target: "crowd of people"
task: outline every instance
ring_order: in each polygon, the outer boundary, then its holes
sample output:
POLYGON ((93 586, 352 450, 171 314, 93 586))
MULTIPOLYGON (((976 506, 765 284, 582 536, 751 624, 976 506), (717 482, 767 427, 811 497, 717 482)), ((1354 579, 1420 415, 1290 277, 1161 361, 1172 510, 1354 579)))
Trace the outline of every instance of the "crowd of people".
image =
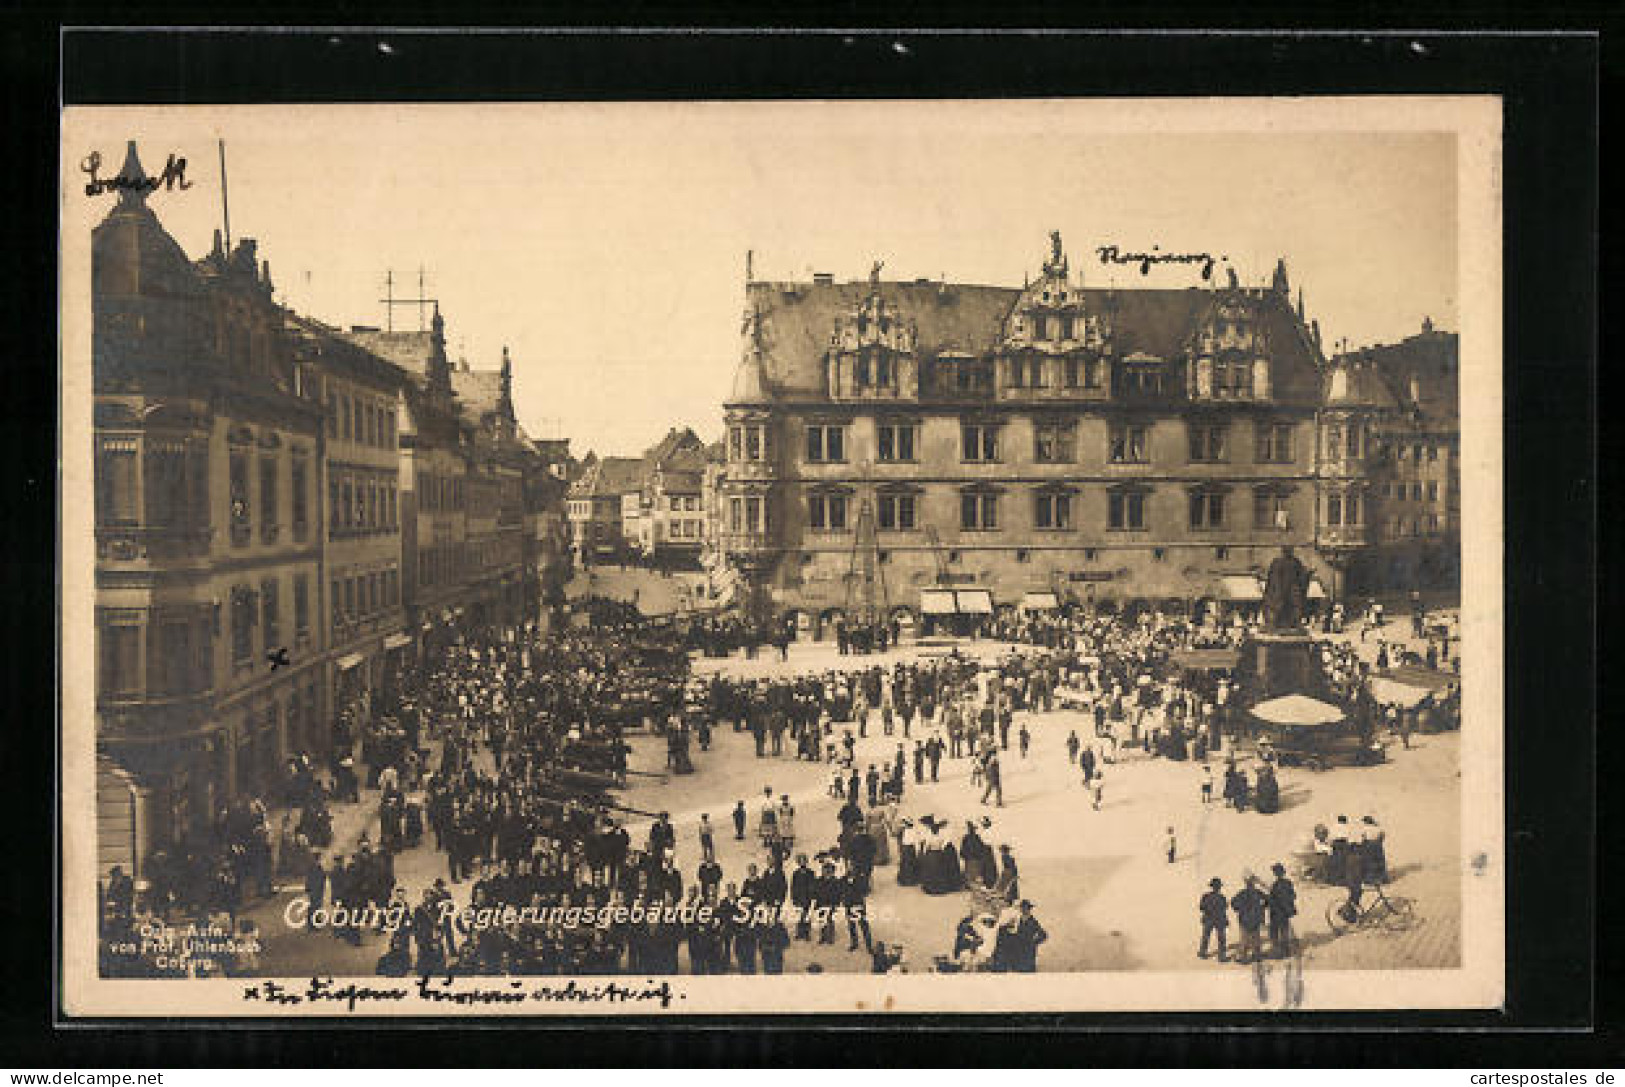
MULTIPOLYGON (((866 949, 877 970, 908 969, 898 943, 875 940, 865 911, 876 867, 896 865, 896 883, 933 896, 968 893, 979 907, 964 917, 940 969, 1033 970, 1044 930, 1023 896, 1012 845, 994 840, 991 816, 939 818, 956 805, 933 793, 926 815, 902 815, 908 791, 938 781, 944 759, 971 761, 966 805, 1004 806, 1004 759, 1028 757, 1028 715, 1068 705, 1083 709, 1094 734, 1067 737, 1067 752, 1096 811, 1103 805, 1105 767, 1127 757, 1191 759, 1202 765, 1204 802, 1215 792, 1207 759, 1239 728, 1233 679, 1223 671, 1179 667, 1181 651, 1238 646, 1251 629, 1156 612, 1013 612, 992 618, 989 633, 1024 647, 982 664, 953 652, 921 659, 753 679, 690 676, 687 651, 790 640, 788 622, 761 628, 717 617, 664 627, 612 602, 597 602, 583 625, 473 630, 434 650, 366 720, 340 717, 331 752, 293 755, 282 777, 279 822, 260 799, 228 805, 187 848, 154 853, 139 891, 121 871, 105 883, 103 931, 118 936, 147 918, 192 912, 237 932, 243 907, 285 880, 302 888, 310 916, 345 916, 330 932, 355 947, 366 942, 366 916, 397 916, 375 965, 379 973, 778 972, 797 939, 831 943, 844 923, 849 950, 866 949), (625 808, 610 790, 627 781, 627 727, 642 723, 666 734, 668 772, 692 773, 691 738, 706 752, 716 728, 749 735, 756 757, 824 764, 838 809, 834 823, 805 833, 788 795, 767 789, 754 814, 741 799, 731 813, 735 838, 757 846, 743 871, 723 871, 708 815, 702 820, 699 855, 680 856, 670 816, 625 808), (395 857, 425 845, 444 855, 444 876, 411 891, 396 880, 395 857), (378 800, 360 840, 335 841, 332 804, 361 802, 364 788, 378 800), (885 758, 857 757, 858 742, 876 736, 896 745, 885 758), (601 924, 571 923, 560 909, 617 919, 601 924), (468 921, 469 910, 510 919, 497 925, 468 921), (627 816, 652 819, 635 837, 627 816)), ((1373 666, 1350 644, 1321 643, 1327 680, 1362 729, 1460 714, 1455 687, 1413 709, 1383 707, 1372 694, 1373 666)), ((1241 766, 1227 754, 1219 798, 1235 810, 1279 811, 1274 765, 1241 766)), ((1321 836, 1324 879, 1340 886, 1371 877, 1369 831, 1339 837, 1335 824, 1321 836)), ((835 628, 842 657, 883 650, 900 636, 893 623, 835 628)), ((1245 934, 1254 915, 1251 879, 1228 904, 1245 934)))

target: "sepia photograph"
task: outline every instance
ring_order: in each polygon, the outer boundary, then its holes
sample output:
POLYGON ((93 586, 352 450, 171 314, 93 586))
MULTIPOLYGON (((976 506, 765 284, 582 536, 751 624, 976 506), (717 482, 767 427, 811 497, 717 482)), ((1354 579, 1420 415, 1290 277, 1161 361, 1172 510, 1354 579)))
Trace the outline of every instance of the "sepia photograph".
POLYGON ((1500 102, 1491 96, 1326 98, 68 106, 61 117, 63 986, 68 1015, 187 1016, 818 1014, 1496 1008, 1504 998, 1501 434, 1500 102))

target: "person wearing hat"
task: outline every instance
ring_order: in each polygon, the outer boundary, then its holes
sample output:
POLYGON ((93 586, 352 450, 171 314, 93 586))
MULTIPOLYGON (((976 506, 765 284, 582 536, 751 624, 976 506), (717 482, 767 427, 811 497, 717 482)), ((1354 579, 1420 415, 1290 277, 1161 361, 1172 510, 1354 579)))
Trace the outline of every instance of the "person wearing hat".
POLYGON ((791 876, 789 895, 796 916, 795 939, 804 941, 810 937, 810 910, 813 904, 815 890, 816 876, 809 866, 807 855, 799 854, 796 859, 797 866, 791 876))
POLYGON ((1272 865, 1272 873, 1275 878, 1268 892, 1268 925, 1272 956, 1282 959, 1288 955, 1293 936, 1291 920, 1297 912, 1295 886, 1286 873, 1284 865, 1278 862, 1272 865))
POLYGON ((1209 881, 1209 889, 1199 899, 1199 914, 1201 921, 1201 935, 1198 958, 1207 959, 1210 938, 1216 937, 1218 961, 1227 961, 1227 933, 1229 904, 1222 891, 1222 882, 1218 877, 1209 881))
POLYGON ((1269 899, 1259 890, 1257 877, 1249 873, 1245 877, 1245 886, 1231 900, 1230 905, 1236 914, 1241 933, 1238 949, 1237 961, 1243 963, 1255 962, 1262 957, 1262 934, 1269 899))
POLYGON ((1038 946, 1047 939, 1047 933, 1033 914, 1033 905, 1029 900, 1023 899, 1018 902, 1016 915, 1011 921, 1001 924, 994 953, 996 970, 1031 973, 1036 972, 1036 958, 1038 946))

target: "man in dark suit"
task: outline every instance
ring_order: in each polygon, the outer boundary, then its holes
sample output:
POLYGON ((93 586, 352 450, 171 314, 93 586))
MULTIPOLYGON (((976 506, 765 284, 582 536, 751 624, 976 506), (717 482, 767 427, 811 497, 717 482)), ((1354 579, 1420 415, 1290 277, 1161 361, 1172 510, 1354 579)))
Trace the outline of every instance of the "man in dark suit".
POLYGON ((1020 920, 1016 922, 1016 929, 1009 940, 1009 951, 1012 957, 1008 967, 1016 973, 1038 973, 1038 945, 1050 937, 1032 914, 1032 904, 1023 898, 1020 902, 1020 920))
POLYGON ((796 919, 795 936, 796 940, 807 940, 810 936, 810 917, 808 912, 813 905, 816 879, 815 873, 809 868, 806 854, 797 856, 797 866, 790 879, 789 898, 795 910, 796 919))
POLYGON ((1282 864, 1277 863, 1272 866, 1272 872, 1275 878, 1268 892, 1268 925, 1272 956, 1284 959, 1289 953, 1293 936, 1291 920, 1297 912, 1295 887, 1282 864))
POLYGON ((1236 914, 1241 931, 1241 937, 1238 949, 1238 962, 1255 962, 1262 954, 1262 931, 1266 916, 1268 900, 1265 894, 1258 889, 1256 876, 1248 875, 1243 889, 1233 897, 1230 904, 1236 914))
POLYGON ((1217 956, 1220 962, 1227 961, 1228 902, 1222 891, 1222 880, 1215 878, 1210 881, 1209 889, 1199 900, 1199 912, 1201 920, 1201 940, 1198 953, 1199 958, 1207 958, 1210 937, 1217 936, 1217 956))
POLYGON ((836 875, 833 861, 826 860, 821 864, 822 872, 813 882, 813 905, 820 913, 820 929, 818 939, 819 944, 834 943, 835 927, 834 911, 843 904, 845 889, 842 880, 836 875))

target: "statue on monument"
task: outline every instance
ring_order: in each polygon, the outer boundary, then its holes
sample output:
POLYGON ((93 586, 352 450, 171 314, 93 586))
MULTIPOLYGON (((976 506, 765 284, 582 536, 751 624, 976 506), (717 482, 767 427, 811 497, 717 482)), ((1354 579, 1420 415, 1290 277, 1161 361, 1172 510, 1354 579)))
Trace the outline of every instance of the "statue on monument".
POLYGON ((1285 546, 1268 568, 1262 604, 1265 629, 1271 631, 1298 631, 1302 629, 1306 616, 1310 574, 1308 569, 1293 553, 1291 546, 1285 546))

